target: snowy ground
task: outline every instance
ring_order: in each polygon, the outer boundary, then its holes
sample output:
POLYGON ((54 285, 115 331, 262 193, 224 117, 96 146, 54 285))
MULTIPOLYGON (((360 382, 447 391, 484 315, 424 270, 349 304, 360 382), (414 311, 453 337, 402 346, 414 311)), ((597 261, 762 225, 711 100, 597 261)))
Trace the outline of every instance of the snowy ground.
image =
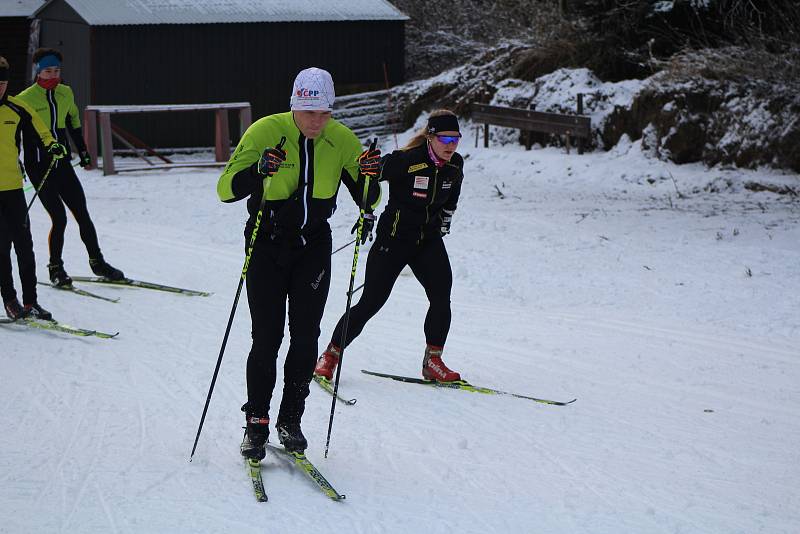
MULTIPOLYGON (((700 533, 795 533, 800 531, 800 205, 796 198, 746 191, 741 185, 750 180, 798 186, 799 176, 672 165, 642 157, 635 143, 607 153, 568 156, 558 149, 476 148, 468 136, 462 146, 467 169, 463 195, 447 244, 454 270, 453 324, 444 359, 473 383, 534 396, 579 401, 567 407, 402 384, 360 374, 360 368, 417 376, 423 351, 424 294, 411 275, 401 276, 390 302, 346 353, 340 390, 359 399, 355 407, 337 406, 329 457, 322 458, 331 398, 313 385, 304 422, 310 457, 348 500, 328 501, 304 475, 270 457, 263 472, 270 503, 256 504, 239 452, 250 323, 245 299, 241 301, 195 460, 188 459, 241 270, 244 204, 224 205, 215 198, 216 169, 132 173, 104 178, 99 171, 80 172, 106 257, 132 277, 215 292, 209 299, 110 287, 91 288, 122 300, 113 304, 41 288, 40 302, 66 323, 122 333, 116 340, 89 339, 1 326, 0 532, 302 532, 381 533, 385 532, 700 533)), ((332 291, 322 326, 324 343, 344 308, 351 258, 350 248, 335 255, 332 291)), ((38 203, 31 214, 40 276, 45 278, 47 215, 38 203)), ((88 274, 86 255, 71 221, 65 254, 68 273, 88 274)), ((335 245, 346 243, 355 213, 344 193, 333 221, 335 245)))

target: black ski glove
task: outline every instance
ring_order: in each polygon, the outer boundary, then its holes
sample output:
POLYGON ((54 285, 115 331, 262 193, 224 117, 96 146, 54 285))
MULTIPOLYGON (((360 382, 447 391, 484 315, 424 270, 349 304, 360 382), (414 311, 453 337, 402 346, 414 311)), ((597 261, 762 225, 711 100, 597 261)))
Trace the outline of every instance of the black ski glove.
POLYGON ((91 166, 91 158, 87 150, 81 150, 79 154, 80 162, 79 160, 79 165, 84 169, 90 166, 91 166))
POLYGON ((280 166, 286 159, 286 152, 281 148, 282 144, 281 142, 278 147, 270 147, 266 148, 258 162, 257 169, 258 173, 264 176, 271 176, 279 170, 280 166))
POLYGON ((67 150, 65 146, 57 142, 53 142, 46 148, 49 155, 53 158, 58 160, 64 158, 67 154, 67 150))
MULTIPOLYGON (((363 217, 363 224, 360 244, 364 245, 369 238, 370 242, 372 239, 372 232, 375 224, 376 216, 372 213, 365 213, 363 217)), ((352 228, 351 233, 352 234, 358 233, 357 232, 359 224, 360 216, 359 217, 352 228)))

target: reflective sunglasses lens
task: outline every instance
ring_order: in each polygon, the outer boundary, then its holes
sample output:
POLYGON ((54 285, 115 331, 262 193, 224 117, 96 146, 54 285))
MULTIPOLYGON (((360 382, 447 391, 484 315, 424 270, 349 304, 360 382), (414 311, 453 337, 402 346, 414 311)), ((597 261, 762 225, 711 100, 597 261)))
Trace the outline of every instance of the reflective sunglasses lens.
POLYGON ((444 136, 438 135, 437 137, 439 141, 445 144, 459 143, 461 136, 444 136))

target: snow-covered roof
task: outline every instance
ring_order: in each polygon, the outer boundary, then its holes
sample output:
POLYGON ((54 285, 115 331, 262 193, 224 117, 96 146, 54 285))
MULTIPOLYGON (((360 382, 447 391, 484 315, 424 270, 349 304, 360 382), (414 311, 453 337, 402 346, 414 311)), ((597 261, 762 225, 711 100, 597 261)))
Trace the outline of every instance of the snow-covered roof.
POLYGON ((26 17, 30 16, 39 8, 43 5, 45 0, 3 0, 0 4, 0 17, 26 17))
POLYGON ((406 16, 386 0, 306 0, 291 2, 284 0, 65 0, 89 25, 189 24, 265 22, 318 21, 383 20, 408 20, 406 16))

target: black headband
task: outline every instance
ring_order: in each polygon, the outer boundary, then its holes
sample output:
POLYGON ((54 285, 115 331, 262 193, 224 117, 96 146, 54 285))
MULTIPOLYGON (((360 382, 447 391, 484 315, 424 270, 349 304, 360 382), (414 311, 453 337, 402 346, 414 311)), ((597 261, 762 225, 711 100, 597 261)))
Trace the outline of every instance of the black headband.
POLYGON ((8 68, 2 67, 0 67, 0 82, 4 81, 8 81, 8 68))
POLYGON ((427 127, 427 132, 430 134, 435 134, 444 131, 454 131, 458 132, 460 131, 457 117, 454 115, 447 114, 430 117, 428 120, 427 127))

